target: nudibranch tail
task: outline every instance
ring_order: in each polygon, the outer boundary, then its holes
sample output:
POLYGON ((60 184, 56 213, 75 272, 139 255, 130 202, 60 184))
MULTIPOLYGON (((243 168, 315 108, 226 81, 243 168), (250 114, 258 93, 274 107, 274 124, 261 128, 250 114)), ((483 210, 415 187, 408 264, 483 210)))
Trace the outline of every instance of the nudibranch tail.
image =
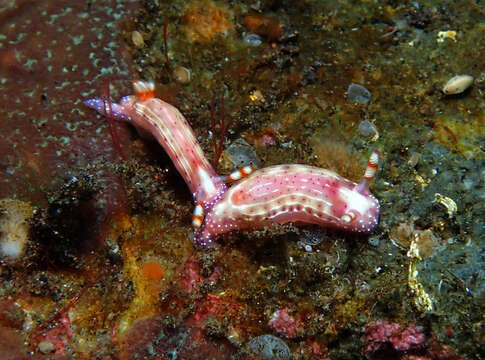
POLYGON ((221 191, 225 191, 225 186, 204 154, 190 126, 182 114, 173 106, 157 98, 148 98, 150 99, 136 101, 134 104, 134 111, 136 115, 134 119, 138 126, 144 127, 151 132, 163 147, 186 182, 196 201, 209 202, 218 195, 221 191))
POLYGON ((126 112, 122 105, 118 104, 102 98, 92 98, 82 101, 85 105, 95 110, 99 113, 103 115, 107 114, 115 119, 129 121, 129 116, 126 112))

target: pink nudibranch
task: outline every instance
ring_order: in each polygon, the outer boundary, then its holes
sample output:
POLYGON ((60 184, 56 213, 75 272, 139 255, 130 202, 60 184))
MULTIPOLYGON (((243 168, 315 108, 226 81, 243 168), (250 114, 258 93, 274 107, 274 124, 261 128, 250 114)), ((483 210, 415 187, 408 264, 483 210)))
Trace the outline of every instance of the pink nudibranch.
POLYGON ((364 232, 370 231, 378 224, 379 202, 368 190, 368 183, 375 177, 378 163, 378 153, 376 149, 371 155, 362 182, 358 185, 328 170, 310 166, 294 164, 273 166, 255 171, 248 167, 227 177, 222 177, 217 174, 205 156, 189 125, 181 113, 174 106, 154 97, 154 87, 152 82, 135 81, 136 96, 126 96, 117 104, 98 98, 86 100, 85 104, 103 114, 111 112, 115 118, 125 120, 133 124, 141 135, 149 133, 154 136, 163 147, 184 179, 193 195, 196 206, 194 213, 193 224, 196 230, 193 239, 194 244, 200 247, 211 246, 216 237, 229 231, 245 229, 257 229, 275 224, 294 223, 314 224, 339 228, 351 231, 364 232), (235 181, 249 174, 227 190, 224 180, 235 181))
POLYGON ((221 178, 216 172, 205 156, 189 124, 182 114, 173 106, 153 96, 154 92, 153 83, 149 82, 134 81, 136 95, 123 97, 119 103, 109 103, 101 98, 95 98, 84 101, 86 105, 97 110, 100 114, 107 114, 111 111, 114 118, 127 121, 136 127, 140 135, 146 137, 153 136, 163 147, 171 159, 192 193, 196 202, 210 203, 217 199, 227 188, 221 178))
POLYGON ((278 165, 265 168, 256 171, 230 188, 205 216, 205 221, 203 226, 196 235, 195 242, 199 245, 205 246, 210 245, 215 237, 231 230, 252 229, 262 228, 274 224, 297 223, 313 224, 338 228, 358 232, 369 232, 377 225, 379 212, 379 202, 368 190, 366 186, 354 183, 328 170, 306 165, 293 164, 291 165, 278 165))

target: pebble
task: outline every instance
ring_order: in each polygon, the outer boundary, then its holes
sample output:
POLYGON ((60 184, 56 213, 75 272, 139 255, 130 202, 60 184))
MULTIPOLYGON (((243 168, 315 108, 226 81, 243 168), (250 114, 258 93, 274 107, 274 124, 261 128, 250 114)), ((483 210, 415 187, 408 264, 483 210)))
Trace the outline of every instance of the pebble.
POLYGON ((406 249, 409 247, 413 239, 415 230, 413 222, 403 222, 392 228, 389 234, 390 239, 395 245, 400 246, 406 249))
POLYGON ((419 252, 419 256, 423 258, 427 258, 433 255, 440 242, 439 240, 430 229, 422 231, 416 231, 414 240, 416 243, 417 249, 419 252))
POLYGON ((255 90, 251 92, 249 96, 250 100, 254 102, 259 101, 264 101, 264 97, 261 91, 259 90, 255 90))
POLYGON ((180 66, 175 69, 174 74, 176 81, 180 83, 181 84, 186 84, 190 82, 191 78, 191 72, 189 69, 182 66, 180 66))
POLYGON ((261 359, 266 360, 277 360, 275 359, 283 360, 291 358, 291 352, 289 348, 284 341, 277 337, 272 335, 261 335, 249 341, 248 345, 251 352, 256 355, 259 355, 261 359))
POLYGON ((451 39, 455 42, 457 41, 456 39, 456 35, 457 35, 456 31, 450 30, 446 31, 439 31, 437 35, 437 42, 444 42, 445 39, 451 39))
POLYGON ((304 230, 304 235, 301 239, 301 241, 304 245, 315 246, 321 243, 324 239, 324 233, 320 230, 304 230))
POLYGON ((262 41, 262 39, 259 35, 252 33, 248 33, 244 38, 244 42, 249 45, 252 46, 257 46, 261 45, 262 41))
POLYGON ((408 165, 412 168, 416 167, 417 163, 418 164, 420 157, 421 156, 417 153, 415 152, 413 153, 412 153, 408 161, 408 165))
POLYGON ((359 84, 353 83, 351 83, 348 88, 347 93, 347 101, 354 104, 366 104, 370 101, 371 97, 371 92, 363 86, 359 84))
POLYGON ((376 247, 380 245, 380 239, 377 237, 372 237, 368 238, 368 243, 373 246, 376 247))
POLYGON ((7 262, 12 262, 19 261, 26 253, 32 238, 29 231, 30 227, 29 219, 32 219, 32 208, 30 204, 16 199, 0 199, 0 263, 7 262))
POLYGON ((145 45, 143 37, 141 33, 137 31, 133 31, 131 34, 131 39, 136 48, 141 48, 145 45))
POLYGON ((324 111, 329 107, 329 106, 328 102, 324 100, 317 97, 316 99, 315 97, 315 102, 320 109, 324 111))
POLYGON ((260 162, 258 157, 254 149, 242 138, 238 138, 229 146, 225 152, 233 166, 233 167, 237 168, 250 165, 258 167, 260 162))
POLYGON ((444 196, 438 193, 435 193, 435 196, 433 202, 439 203, 440 204, 446 208, 448 215, 450 219, 453 218, 458 209, 455 201, 452 199, 446 196, 444 196))
POLYGON ((470 75, 457 75, 452 78, 444 85, 443 90, 442 90, 444 94, 449 95, 459 94, 463 92, 473 84, 474 78, 470 75))
POLYGON ((39 351, 44 354, 46 354, 51 353, 55 351, 55 345, 48 341, 40 341, 38 344, 39 351))
POLYGON ((378 132, 377 128, 373 123, 368 120, 364 120, 359 123, 358 130, 359 133, 362 137, 370 139, 371 138, 377 140, 378 136, 378 132))

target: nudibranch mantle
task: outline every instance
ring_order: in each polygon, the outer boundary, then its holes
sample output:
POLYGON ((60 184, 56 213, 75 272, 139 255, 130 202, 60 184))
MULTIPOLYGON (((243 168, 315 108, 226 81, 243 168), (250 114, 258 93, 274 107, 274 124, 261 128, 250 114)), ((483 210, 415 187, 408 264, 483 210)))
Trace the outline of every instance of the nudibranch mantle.
POLYGON ((378 224, 379 203, 375 197, 368 191, 365 179, 360 185, 352 182, 331 171, 311 166, 294 164, 273 166, 257 170, 247 177, 231 187, 206 215, 204 224, 196 235, 194 240, 196 244, 202 247, 211 245, 214 238, 226 232, 234 230, 262 228, 273 224, 298 223, 314 224, 322 226, 334 227, 356 232, 369 232, 378 224))

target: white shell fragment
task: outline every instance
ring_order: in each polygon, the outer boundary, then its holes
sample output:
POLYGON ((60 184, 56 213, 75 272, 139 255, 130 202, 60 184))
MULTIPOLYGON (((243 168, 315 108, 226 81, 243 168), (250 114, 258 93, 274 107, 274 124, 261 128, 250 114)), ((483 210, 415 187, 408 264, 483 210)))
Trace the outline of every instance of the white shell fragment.
POLYGON ((180 66, 175 69, 174 74, 176 81, 182 84, 186 84, 190 82, 191 78, 191 73, 190 69, 187 68, 182 66, 180 66))
POLYGON ((472 76, 468 75, 457 75, 452 78, 444 85, 443 89, 443 93, 447 95, 458 94, 462 93, 464 91, 473 84, 474 79, 472 76))
POLYGON ((446 38, 451 39, 455 42, 457 41, 456 39, 456 35, 457 35, 456 31, 450 30, 446 31, 439 31, 437 37, 437 42, 444 42, 446 38))
POLYGON ((448 197, 442 195, 438 193, 435 193, 435 196, 433 202, 439 203, 445 207, 447 211, 449 218, 452 218, 458 209, 455 201, 448 197))
POLYGON ((144 47, 145 44, 144 39, 141 33, 137 31, 133 31, 131 34, 131 38, 132 42, 135 46, 135 47, 140 48, 144 47))

